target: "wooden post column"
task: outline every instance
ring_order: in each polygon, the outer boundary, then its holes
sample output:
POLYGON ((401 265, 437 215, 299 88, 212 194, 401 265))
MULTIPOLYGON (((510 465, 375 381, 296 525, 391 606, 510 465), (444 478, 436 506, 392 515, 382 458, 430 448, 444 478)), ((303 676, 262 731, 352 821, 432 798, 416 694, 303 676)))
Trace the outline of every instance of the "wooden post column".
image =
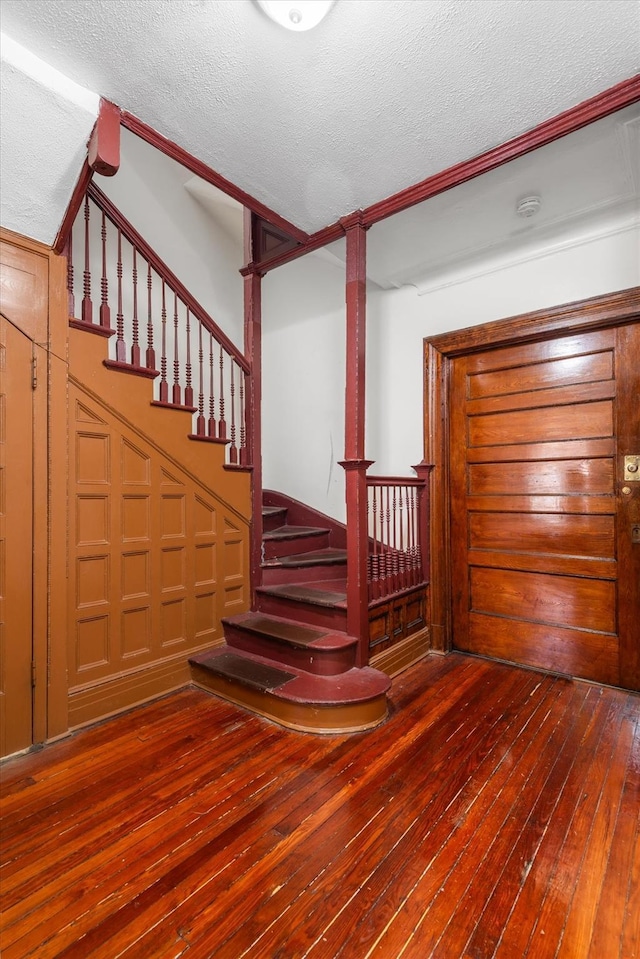
POLYGON ((250 582, 252 605, 255 598, 255 589, 262 583, 262 538, 263 534, 262 505, 261 407, 262 339, 261 290, 262 273, 256 268, 253 258, 254 215, 245 207, 244 239, 245 243, 245 261, 249 264, 240 271, 244 279, 244 353, 250 365, 250 374, 247 378, 246 399, 247 461, 244 465, 252 467, 252 518, 250 540, 250 582))
POLYGON ((346 379, 345 402, 345 459, 340 463, 346 474, 347 580, 347 633, 358 638, 357 666, 364 666, 369 662, 368 580, 367 574, 368 540, 366 472, 373 461, 365 460, 365 371, 366 349, 366 228, 358 211, 340 222, 346 234, 346 379))
POLYGON ((422 570, 422 577, 424 582, 430 582, 430 546, 429 533, 430 529, 429 516, 430 500, 429 479, 433 466, 424 460, 420 463, 412 467, 422 483, 419 494, 419 540, 422 570))

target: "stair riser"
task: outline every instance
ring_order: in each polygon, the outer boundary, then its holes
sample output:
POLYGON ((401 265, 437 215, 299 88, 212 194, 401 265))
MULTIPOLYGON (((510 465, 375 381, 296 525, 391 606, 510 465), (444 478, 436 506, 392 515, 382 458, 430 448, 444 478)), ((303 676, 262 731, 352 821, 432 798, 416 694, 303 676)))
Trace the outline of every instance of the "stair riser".
POLYGON ((292 666, 318 676, 333 676, 346 672, 355 665, 356 645, 340 650, 322 650, 290 646, 275 639, 260 636, 226 624, 225 629, 225 638, 228 646, 236 650, 240 650, 267 658, 284 666, 292 666))
POLYGON ((269 596, 258 593, 256 597, 256 609, 267 614, 287 618, 301 623, 339 631, 346 631, 346 610, 338 607, 326 607, 281 597, 269 596))
POLYGON ((264 585, 282 585, 290 583, 321 582, 346 576, 346 563, 338 563, 328 565, 295 567, 287 566, 264 566, 262 569, 264 585))
POLYGON ((282 511, 272 515, 263 515, 262 519, 263 521, 263 532, 270 532, 281 527, 287 523, 287 511, 283 507, 282 511))
POLYGON ((288 556, 307 552, 318 549, 326 549, 329 545, 329 534, 328 533, 315 534, 307 536, 302 536, 289 539, 267 540, 263 542, 265 560, 273 559, 284 556, 288 556))

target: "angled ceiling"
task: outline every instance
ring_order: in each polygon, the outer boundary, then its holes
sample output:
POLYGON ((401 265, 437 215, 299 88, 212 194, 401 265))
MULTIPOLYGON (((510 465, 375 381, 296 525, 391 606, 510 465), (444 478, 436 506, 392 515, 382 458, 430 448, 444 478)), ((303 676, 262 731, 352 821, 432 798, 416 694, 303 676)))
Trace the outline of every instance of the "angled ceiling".
MULTIPOLYGON (((365 207, 451 165, 484 151, 635 74, 640 62, 640 3, 630 0, 338 0, 325 21, 310 33, 293 34, 276 26, 249 0, 2 0, 2 31, 69 77, 134 114, 300 228, 312 232, 359 207, 365 207)), ((48 222, 38 222, 34 212, 28 234, 51 243, 50 220, 60 223, 69 194, 68 180, 54 182, 46 161, 52 144, 43 142, 39 156, 41 180, 49 185, 37 202, 48 207, 48 222)), ((26 96, 12 92, 12 102, 3 106, 3 126, 19 99, 24 114, 26 96)), ((20 171, 3 167, 4 188, 11 188, 20 171)), ((35 105, 30 128, 37 131, 41 107, 35 105)))

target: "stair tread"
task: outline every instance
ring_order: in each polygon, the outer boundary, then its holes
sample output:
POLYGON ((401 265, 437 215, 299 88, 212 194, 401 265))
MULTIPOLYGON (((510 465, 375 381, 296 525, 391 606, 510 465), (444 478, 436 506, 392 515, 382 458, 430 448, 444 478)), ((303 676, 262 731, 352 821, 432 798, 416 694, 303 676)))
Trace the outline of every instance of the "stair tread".
POLYGON ((312 674, 291 666, 285 670, 265 657, 246 652, 232 652, 226 647, 219 647, 205 653, 197 654, 188 661, 193 664, 224 678, 235 680, 252 688, 259 689, 292 702, 322 706, 343 705, 362 702, 384 695, 390 687, 391 681, 387 675, 369 667, 353 668, 340 674, 328 676, 312 674), (263 674, 268 685, 260 685, 257 678, 263 674), (291 677, 280 682, 283 676, 291 677))
POLYGON ((357 641, 345 633, 302 624, 293 620, 252 612, 248 612, 231 618, 223 619, 224 624, 262 637, 268 640, 274 640, 298 647, 311 647, 315 649, 336 650, 354 645, 357 641))
POLYGON ((283 584, 285 585, 264 586, 258 588, 257 592, 263 594, 321 606, 332 607, 346 604, 346 592, 330 590, 305 584, 283 584))
POLYGON ((273 516, 279 514, 283 514, 287 512, 287 507, 266 506, 262 506, 262 516, 268 517, 273 516))
POLYGON ((295 674, 269 663, 261 661, 255 657, 229 651, 225 649, 220 652, 215 650, 200 657, 195 657, 189 662, 195 662, 199 665, 219 675, 238 680, 253 688, 269 691, 273 691, 295 678, 295 674))
POLYGON ((329 530, 325 528, 285 525, 274 530, 266 531, 263 535, 263 540, 281 540, 292 539, 310 536, 318 536, 328 534, 329 530))
POLYGON ((270 567, 287 567, 344 564, 346 562, 346 550, 331 548, 318 550, 281 557, 276 560, 268 560, 263 563, 263 566, 270 567))

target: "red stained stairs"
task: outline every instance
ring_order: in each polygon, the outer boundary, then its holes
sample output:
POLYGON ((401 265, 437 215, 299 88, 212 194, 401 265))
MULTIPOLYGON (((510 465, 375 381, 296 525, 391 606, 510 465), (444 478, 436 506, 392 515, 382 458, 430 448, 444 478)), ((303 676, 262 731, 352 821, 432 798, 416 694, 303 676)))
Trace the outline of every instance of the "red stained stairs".
POLYGON ((355 667, 357 640, 346 633, 346 553, 344 547, 344 528, 329 521, 328 527, 312 525, 314 518, 327 519, 276 493, 265 493, 263 512, 263 586, 257 590, 256 610, 224 620, 225 644, 190 658, 193 681, 226 699, 293 729, 318 733, 356 732, 376 726, 387 717, 388 675, 368 667, 355 667))

